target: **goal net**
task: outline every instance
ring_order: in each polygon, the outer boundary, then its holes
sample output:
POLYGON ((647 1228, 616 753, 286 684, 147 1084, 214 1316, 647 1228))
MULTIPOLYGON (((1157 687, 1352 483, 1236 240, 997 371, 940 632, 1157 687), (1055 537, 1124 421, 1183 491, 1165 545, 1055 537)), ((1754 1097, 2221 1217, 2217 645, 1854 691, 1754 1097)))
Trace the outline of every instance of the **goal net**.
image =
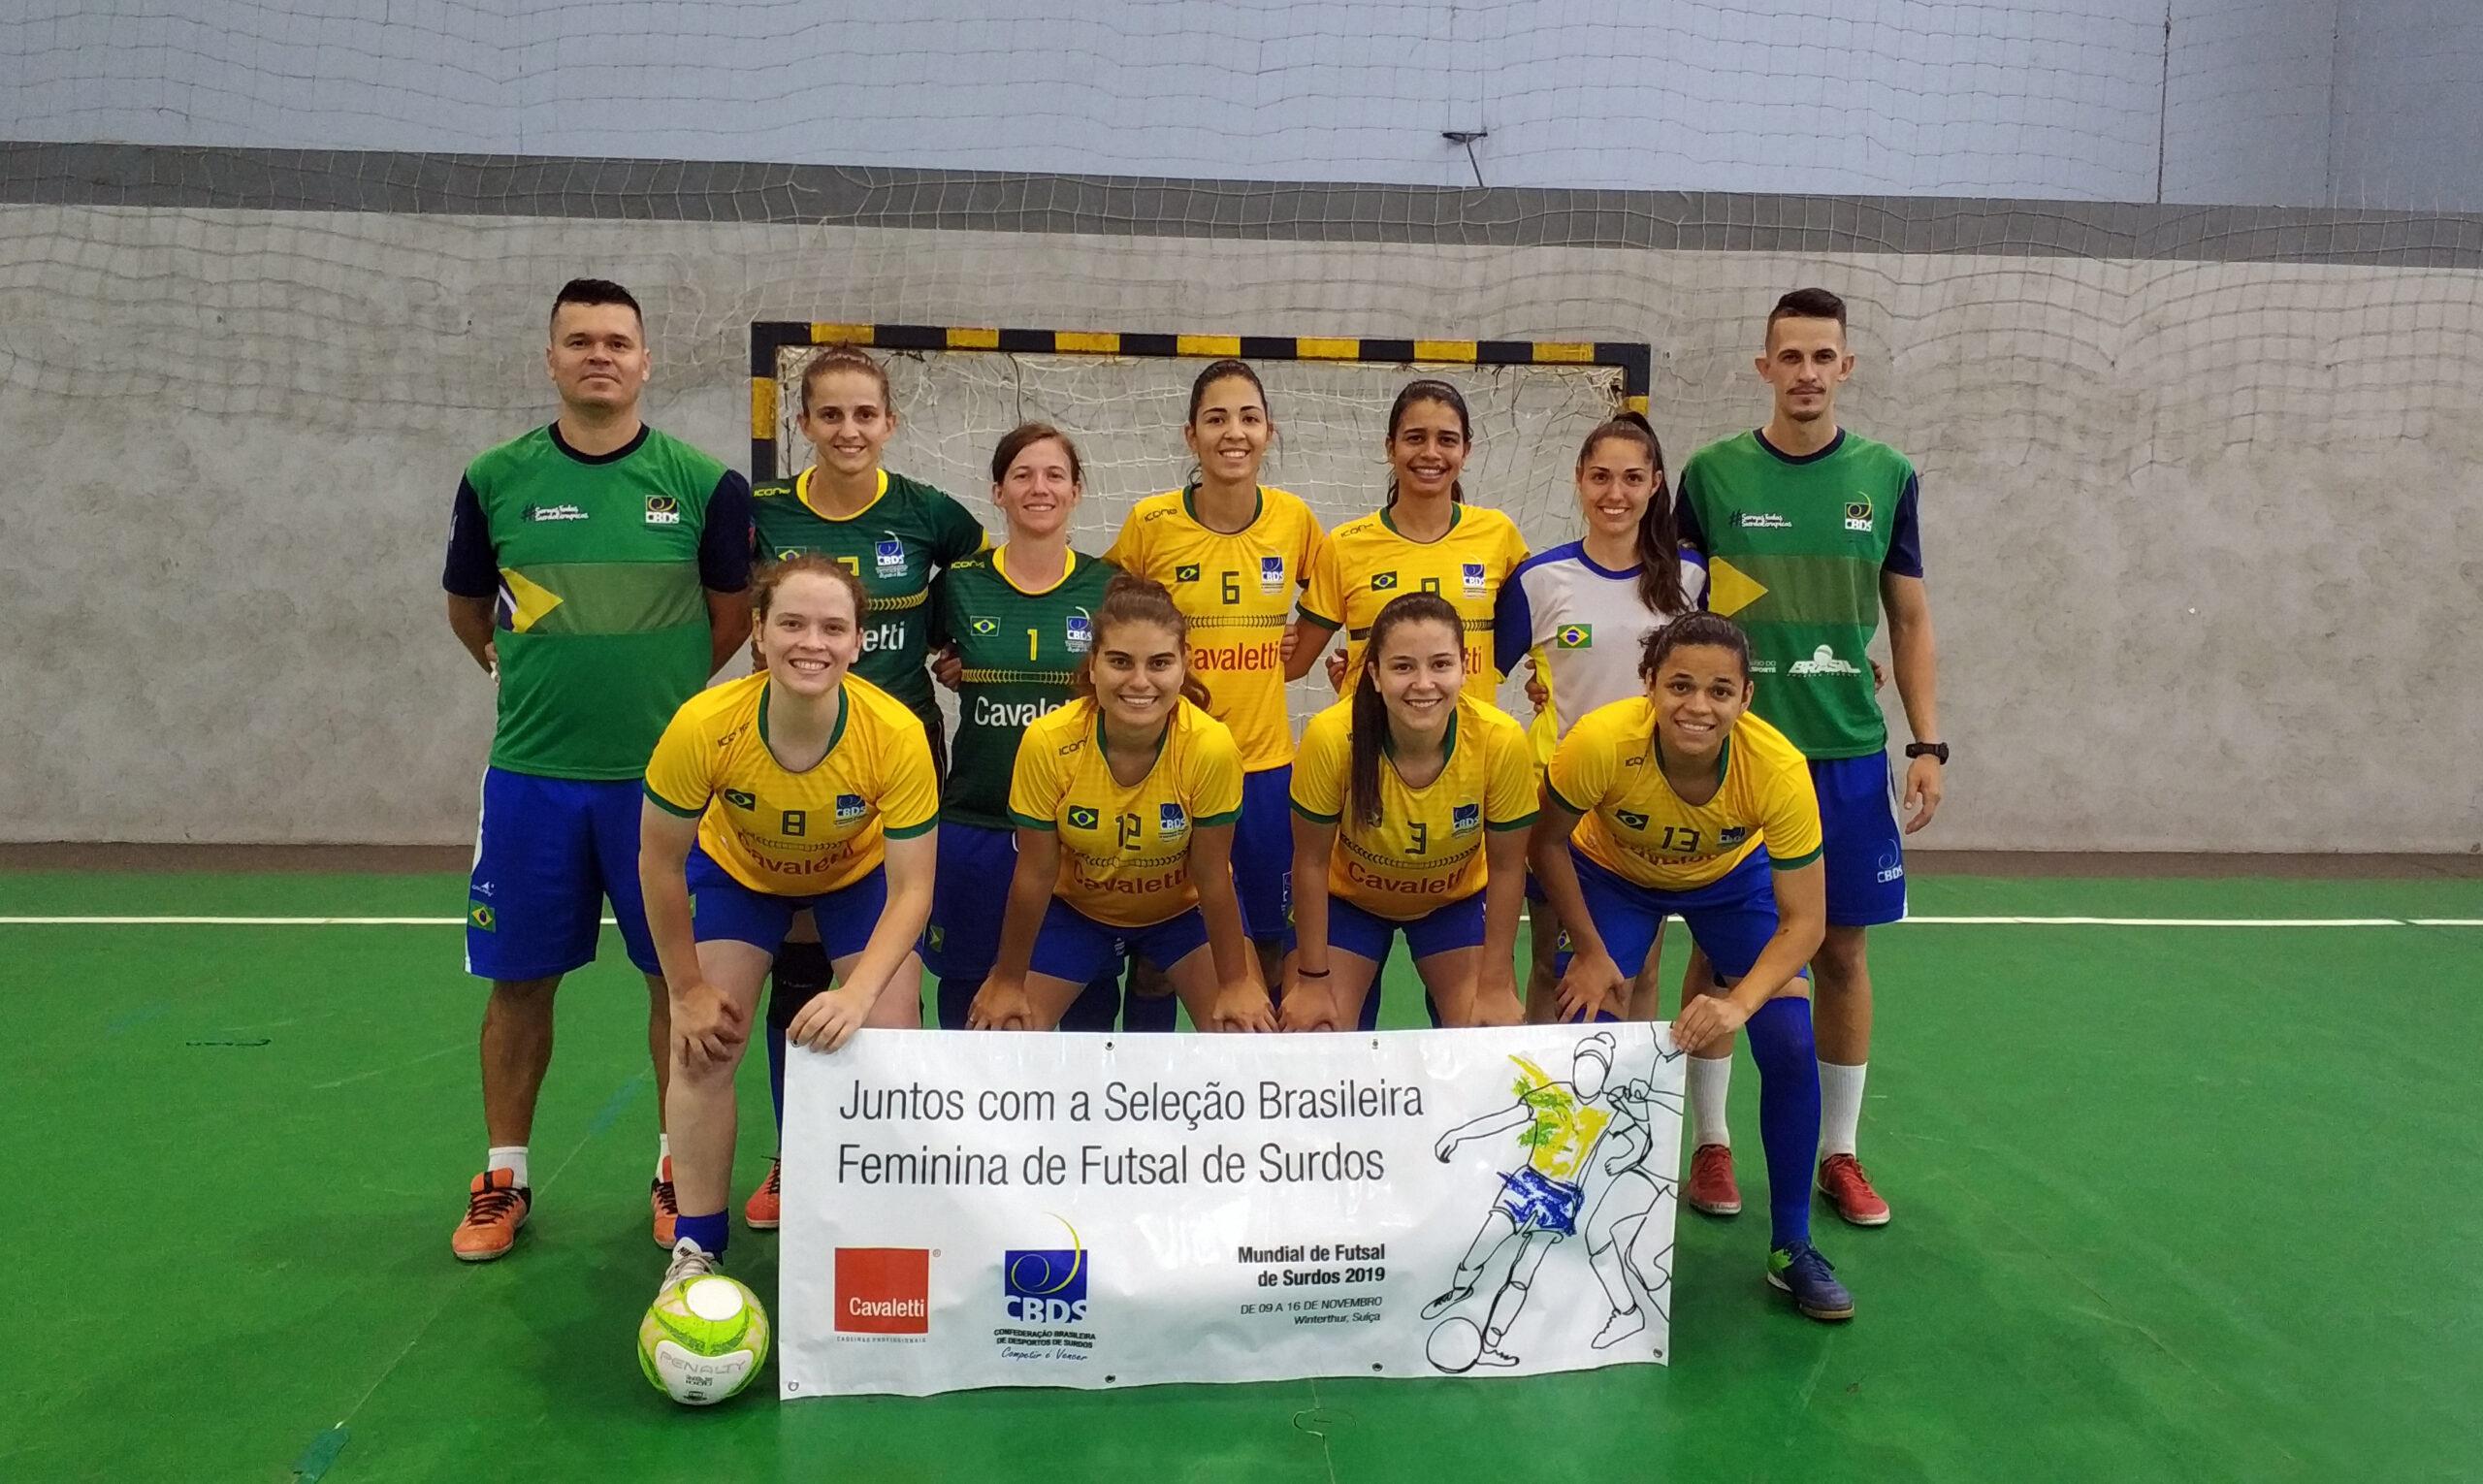
MULTIPOLYGON (((1577 523, 1570 472, 1584 436, 1626 404, 1625 373, 1618 366, 1566 363, 1482 366, 1352 360, 1253 360, 1266 387, 1277 432, 1261 479, 1304 498, 1326 530, 1379 506, 1389 478, 1383 452, 1388 409, 1400 387, 1417 374, 1448 381, 1466 396, 1473 424, 1474 445, 1462 479, 1469 500, 1512 514, 1534 550, 1574 538, 1577 523)), ((1085 495, 1071 524, 1074 546, 1098 556, 1112 543, 1133 502, 1187 482, 1193 466, 1181 436, 1192 381, 1209 358, 951 350, 872 350, 888 371, 901 422, 885 454, 887 467, 952 493, 998 536, 1002 522, 989 498, 991 454, 1001 436, 1022 421, 1053 422, 1076 439, 1085 474, 1085 495)), ((808 464, 812 451, 796 426, 801 371, 820 347, 807 342, 775 349, 775 467, 782 476, 808 464)), ((1297 723, 1336 698, 1324 676, 1315 672, 1293 689, 1297 723)), ((1521 675, 1503 685, 1501 703, 1526 717, 1521 675)))

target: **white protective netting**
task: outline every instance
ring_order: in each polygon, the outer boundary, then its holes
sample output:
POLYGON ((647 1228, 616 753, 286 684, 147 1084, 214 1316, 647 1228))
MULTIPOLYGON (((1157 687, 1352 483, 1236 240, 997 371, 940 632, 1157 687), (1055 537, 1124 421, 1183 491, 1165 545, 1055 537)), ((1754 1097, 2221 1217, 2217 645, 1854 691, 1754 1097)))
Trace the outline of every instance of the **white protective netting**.
MULTIPOLYGON (((1479 367, 1333 361, 1263 360, 1252 363, 1267 387, 1278 432, 1262 479, 1303 497, 1326 529, 1374 509, 1384 499, 1388 472, 1383 453, 1388 408, 1401 386, 1417 375, 1445 379, 1467 396, 1475 441, 1462 480, 1471 500, 1510 512, 1535 550, 1574 538, 1577 517, 1570 472, 1582 438, 1623 404, 1623 373, 1618 368, 1571 364, 1479 367)), ((1193 466, 1181 436, 1191 385, 1208 359, 961 351, 873 351, 888 370, 901 423, 885 455, 886 467, 947 489, 998 533, 1001 522, 989 499, 991 453, 1000 436, 1022 420, 1053 422, 1075 437, 1086 474, 1084 498, 1072 523, 1073 545, 1098 555, 1108 548, 1135 500, 1186 482, 1193 466)), ((795 426, 800 373, 819 347, 799 344, 778 350, 778 468, 786 475, 809 463, 813 452, 795 426)), ((1324 677, 1315 673, 1293 688, 1297 724, 1335 697, 1324 677)), ((1510 681, 1500 698, 1526 716, 1520 681, 1510 681)))

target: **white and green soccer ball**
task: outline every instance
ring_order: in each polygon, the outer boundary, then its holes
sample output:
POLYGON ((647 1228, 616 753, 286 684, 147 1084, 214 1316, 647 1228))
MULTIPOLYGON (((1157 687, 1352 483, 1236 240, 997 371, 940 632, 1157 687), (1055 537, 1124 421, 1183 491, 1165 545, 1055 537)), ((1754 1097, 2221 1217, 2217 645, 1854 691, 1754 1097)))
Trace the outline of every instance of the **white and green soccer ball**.
POLYGON ((757 1296, 743 1283, 720 1274, 693 1277, 666 1288, 649 1308, 640 1327, 637 1349, 642 1371, 652 1385, 684 1405, 709 1405, 726 1401, 744 1389, 764 1366, 770 1342, 770 1320, 757 1296))

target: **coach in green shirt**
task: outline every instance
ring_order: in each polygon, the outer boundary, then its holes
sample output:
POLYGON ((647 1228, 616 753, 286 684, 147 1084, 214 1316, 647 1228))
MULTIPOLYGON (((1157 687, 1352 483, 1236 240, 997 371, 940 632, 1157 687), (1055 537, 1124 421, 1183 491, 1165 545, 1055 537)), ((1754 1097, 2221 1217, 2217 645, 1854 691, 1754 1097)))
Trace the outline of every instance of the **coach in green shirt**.
MULTIPOLYGON (((645 921, 636 870, 641 780, 655 742, 677 708, 747 639, 751 505, 747 481, 713 458, 642 423, 638 403, 652 370, 640 308, 626 288, 604 280, 575 279, 559 291, 551 313, 547 365, 562 404, 558 420, 475 458, 458 488, 443 578, 451 629, 498 686, 498 720, 485 779, 466 925, 468 972, 493 981, 480 1037, 485 1114, 491 1147, 452 1243, 458 1259, 482 1262, 505 1254, 532 1210, 527 1143, 552 1043, 554 994, 564 975, 592 961, 607 899, 630 958, 645 976, 660 1121, 670 1063, 669 997, 645 921)), ((661 1137, 651 1196, 658 1243, 670 1246, 674 1205, 661 1137)))

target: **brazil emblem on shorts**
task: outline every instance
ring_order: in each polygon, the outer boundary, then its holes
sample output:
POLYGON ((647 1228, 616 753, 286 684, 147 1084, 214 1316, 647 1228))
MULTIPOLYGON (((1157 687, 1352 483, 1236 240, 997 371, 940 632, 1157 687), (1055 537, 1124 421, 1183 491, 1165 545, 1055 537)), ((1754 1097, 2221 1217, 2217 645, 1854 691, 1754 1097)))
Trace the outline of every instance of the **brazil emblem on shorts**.
POLYGON ((476 929, 487 932, 495 931, 497 922, 495 910, 489 903, 478 901, 469 901, 468 923, 476 929))
POLYGON ((1555 633, 1555 647, 1562 650, 1577 650, 1590 647, 1592 643, 1592 626, 1584 624, 1568 624, 1561 627, 1555 633))
POLYGON ((1075 828, 1091 829, 1099 827, 1100 818, 1098 810, 1089 806, 1072 805, 1066 812, 1067 823, 1075 828))

